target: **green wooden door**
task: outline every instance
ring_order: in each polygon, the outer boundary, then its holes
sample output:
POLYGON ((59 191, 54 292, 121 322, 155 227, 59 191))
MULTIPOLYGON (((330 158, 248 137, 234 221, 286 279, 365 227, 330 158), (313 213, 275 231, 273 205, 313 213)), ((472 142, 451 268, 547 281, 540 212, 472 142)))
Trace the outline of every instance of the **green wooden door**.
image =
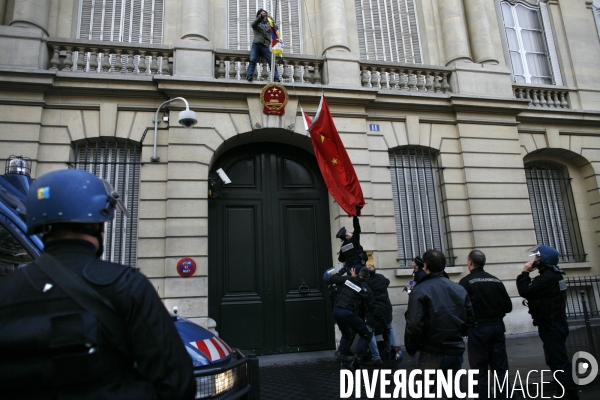
POLYGON ((209 316, 216 320, 218 333, 229 345, 263 354, 334 349, 334 323, 328 302, 328 291, 322 279, 323 272, 331 266, 331 245, 327 191, 313 156, 303 150, 282 144, 261 143, 234 148, 220 157, 211 170, 211 176, 216 176, 216 170, 222 167, 233 183, 224 186, 219 178, 211 188, 213 193, 209 203, 209 316))

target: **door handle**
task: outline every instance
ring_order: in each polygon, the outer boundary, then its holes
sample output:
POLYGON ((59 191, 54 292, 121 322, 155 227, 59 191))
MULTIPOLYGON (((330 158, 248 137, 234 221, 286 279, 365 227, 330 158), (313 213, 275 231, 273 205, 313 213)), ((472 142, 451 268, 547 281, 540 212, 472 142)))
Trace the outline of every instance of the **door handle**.
POLYGON ((298 291, 301 294, 308 294, 310 289, 309 290, 309 286, 307 286, 304 280, 303 280, 301 285, 299 286, 298 291))

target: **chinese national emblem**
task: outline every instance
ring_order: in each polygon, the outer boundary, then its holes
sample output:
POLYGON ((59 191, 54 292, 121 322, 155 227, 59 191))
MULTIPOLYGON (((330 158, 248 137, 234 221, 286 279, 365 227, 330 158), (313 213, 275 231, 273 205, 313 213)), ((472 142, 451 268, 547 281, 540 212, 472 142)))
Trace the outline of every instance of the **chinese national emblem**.
POLYGON ((285 113, 285 107, 289 99, 287 89, 282 85, 276 83, 272 83, 266 85, 261 92, 260 99, 263 106, 263 113, 268 114, 281 115, 285 113))

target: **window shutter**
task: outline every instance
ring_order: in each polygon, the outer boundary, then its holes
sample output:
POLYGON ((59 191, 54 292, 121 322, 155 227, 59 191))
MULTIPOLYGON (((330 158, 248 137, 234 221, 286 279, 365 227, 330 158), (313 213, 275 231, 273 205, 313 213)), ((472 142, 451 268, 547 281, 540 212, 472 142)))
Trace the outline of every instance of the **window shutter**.
MULTIPOLYGON (((254 36, 253 31, 250 25, 255 19, 257 10, 261 8, 266 9, 271 15, 275 14, 276 0, 228 0, 228 25, 227 36, 228 48, 234 50, 250 50, 254 36)), ((301 54, 302 50, 302 41, 301 0, 278 0, 279 4, 276 21, 280 30, 281 37, 284 42, 284 53, 301 54)))
POLYGON ((553 36, 551 22, 547 6, 547 4, 540 2, 540 8, 544 30, 546 38, 547 47, 548 51, 548 55, 552 69, 554 80, 555 85, 562 86, 563 84, 558 57, 553 36))
POLYGON ((161 44, 163 39, 163 28, 164 0, 81 0, 78 38, 99 41, 111 41, 154 44, 161 44))
POLYGON ((75 168, 87 171, 109 182, 119 194, 131 216, 127 217, 119 211, 115 211, 115 219, 105 224, 104 252, 103 259, 109 261, 135 267, 137 263, 138 225, 139 205, 139 192, 141 156, 141 147, 138 143, 129 142, 121 143, 114 141, 99 141, 93 142, 88 142, 75 145, 75 168))
POLYGON ((92 36, 92 18, 95 0, 81 0, 80 7, 80 13, 78 35, 78 39, 83 39, 90 40, 92 36))
POLYGON ((384 0, 355 0, 355 9, 357 22, 359 45, 361 57, 366 60, 375 60, 418 64, 422 62, 418 24, 414 0, 400 0, 396 1, 384 0))
POLYGON ((511 60, 509 46, 505 28, 505 23, 503 15, 503 5, 501 4, 501 0, 495 0, 495 4, 496 14, 498 22, 498 26, 501 32, 500 33, 502 47, 506 64, 510 68, 512 76, 513 67, 511 60))
POLYGON ((437 169, 434 156, 427 151, 415 149, 398 149, 390 153, 390 166, 398 247, 400 266, 408 265, 411 259, 420 255, 430 248, 444 250, 441 225, 441 217, 439 209, 440 201, 436 179, 437 169))

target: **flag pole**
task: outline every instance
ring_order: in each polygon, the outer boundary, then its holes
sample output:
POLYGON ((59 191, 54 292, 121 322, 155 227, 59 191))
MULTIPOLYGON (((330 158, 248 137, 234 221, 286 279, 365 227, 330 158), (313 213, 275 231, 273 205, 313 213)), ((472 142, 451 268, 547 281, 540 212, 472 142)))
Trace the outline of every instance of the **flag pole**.
MULTIPOLYGON (((271 55, 271 73, 270 71, 271 79, 271 83, 275 82, 274 81, 274 76, 275 60, 276 56, 272 54, 271 55)), ((275 6, 274 21, 275 25, 277 25, 277 21, 278 5, 279 1, 277 0, 275 2, 275 6)))

